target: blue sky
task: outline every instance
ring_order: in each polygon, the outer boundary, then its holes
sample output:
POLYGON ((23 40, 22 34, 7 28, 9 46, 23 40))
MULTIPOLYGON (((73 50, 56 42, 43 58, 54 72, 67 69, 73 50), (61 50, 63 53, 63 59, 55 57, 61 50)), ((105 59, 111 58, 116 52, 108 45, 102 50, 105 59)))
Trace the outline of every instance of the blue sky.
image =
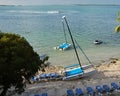
POLYGON ((0 5, 45 5, 48 4, 46 5, 51 4, 119 4, 120 6, 120 0, 0 0, 0 5))

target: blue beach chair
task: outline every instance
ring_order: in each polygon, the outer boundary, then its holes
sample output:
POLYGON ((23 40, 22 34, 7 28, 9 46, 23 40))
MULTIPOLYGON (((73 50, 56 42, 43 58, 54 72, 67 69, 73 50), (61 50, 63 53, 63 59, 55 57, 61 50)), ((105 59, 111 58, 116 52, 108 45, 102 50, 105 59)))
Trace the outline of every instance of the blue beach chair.
POLYGON ((74 96, 74 93, 72 89, 68 89, 67 92, 67 96, 74 96))
POLYGON ((50 78, 52 79, 56 78, 56 77, 55 73, 50 73, 50 78))
POLYGON ((80 96, 84 94, 81 88, 76 88, 75 91, 76 96, 80 96))
POLYGON ((59 78, 61 76, 57 73, 50 73, 50 78, 53 79, 59 78))
POLYGON ((46 78, 46 74, 40 74, 39 77, 41 79, 45 79, 46 78))
POLYGON ((55 77, 58 78, 60 77, 60 74, 56 73, 55 72, 55 77))
POLYGON ((34 82, 36 82, 38 78, 35 76, 34 76, 30 79, 34 82))
POLYGON ((110 87, 107 85, 103 85, 103 88, 105 92, 109 93, 110 91, 110 87))
POLYGON ((114 90, 119 90, 120 88, 115 82, 112 82, 111 85, 114 90))
POLYGON ((48 96, 48 94, 47 93, 43 93, 39 96, 48 96))
POLYGON ((45 78, 47 79, 50 78, 50 74, 48 73, 49 74, 45 74, 45 78))
POLYGON ((102 94, 103 92, 103 90, 101 86, 99 85, 96 86, 96 92, 97 90, 98 94, 102 94))
POLYGON ((36 94, 33 95, 36 96, 40 96, 42 95, 36 94))
POLYGON ((95 93, 92 87, 87 87, 86 89, 88 94, 91 96, 95 96, 95 93))

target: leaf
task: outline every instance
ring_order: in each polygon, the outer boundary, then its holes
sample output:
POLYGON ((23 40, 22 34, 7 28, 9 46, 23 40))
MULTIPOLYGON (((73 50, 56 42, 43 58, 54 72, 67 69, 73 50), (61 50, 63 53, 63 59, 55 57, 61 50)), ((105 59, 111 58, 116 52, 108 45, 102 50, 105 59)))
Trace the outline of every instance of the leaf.
POLYGON ((116 26, 114 31, 117 33, 120 32, 120 25, 116 26))
POLYGON ((117 21, 120 21, 120 16, 118 16, 117 21))

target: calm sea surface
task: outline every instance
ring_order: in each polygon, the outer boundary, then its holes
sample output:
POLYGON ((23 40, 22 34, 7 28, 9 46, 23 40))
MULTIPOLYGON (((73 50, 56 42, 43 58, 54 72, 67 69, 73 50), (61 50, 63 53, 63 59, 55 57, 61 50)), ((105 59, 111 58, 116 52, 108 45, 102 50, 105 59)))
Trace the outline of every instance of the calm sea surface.
MULTIPOLYGON (((73 49, 68 50, 63 52, 63 51, 54 50, 53 47, 55 47, 64 42, 65 42, 64 37, 63 29, 61 19, 62 21, 62 16, 66 16, 68 22, 73 36, 77 41, 88 57, 91 61, 92 62, 96 62, 104 60, 115 57, 120 57, 120 34, 115 34, 114 31, 115 26, 116 26, 120 23, 116 22, 117 14, 120 9, 120 6, 111 6, 103 5, 105 6, 79 5, 46 5, 44 6, 0 6, 0 30, 4 32, 10 32, 19 34, 27 39, 27 40, 38 54, 48 54, 50 57, 49 61, 53 64, 56 65, 68 65, 78 63, 76 57, 75 53, 73 49), (104 43, 100 45, 94 45, 93 43, 95 39, 98 39, 103 41, 104 43)), ((86 59, 77 46, 76 45, 79 55, 82 64, 87 64, 88 61, 86 59)), ((71 44, 71 40, 68 33, 67 28, 66 30, 67 39, 71 44)))

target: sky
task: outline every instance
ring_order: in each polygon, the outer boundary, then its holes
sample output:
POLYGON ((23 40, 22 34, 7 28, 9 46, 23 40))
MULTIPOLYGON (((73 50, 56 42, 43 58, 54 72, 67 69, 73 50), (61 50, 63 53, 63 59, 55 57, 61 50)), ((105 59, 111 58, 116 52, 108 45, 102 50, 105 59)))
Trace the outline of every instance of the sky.
POLYGON ((0 0, 0 5, 51 5, 51 4, 53 5, 58 4, 56 5, 61 4, 113 4, 120 5, 120 0, 0 0))

